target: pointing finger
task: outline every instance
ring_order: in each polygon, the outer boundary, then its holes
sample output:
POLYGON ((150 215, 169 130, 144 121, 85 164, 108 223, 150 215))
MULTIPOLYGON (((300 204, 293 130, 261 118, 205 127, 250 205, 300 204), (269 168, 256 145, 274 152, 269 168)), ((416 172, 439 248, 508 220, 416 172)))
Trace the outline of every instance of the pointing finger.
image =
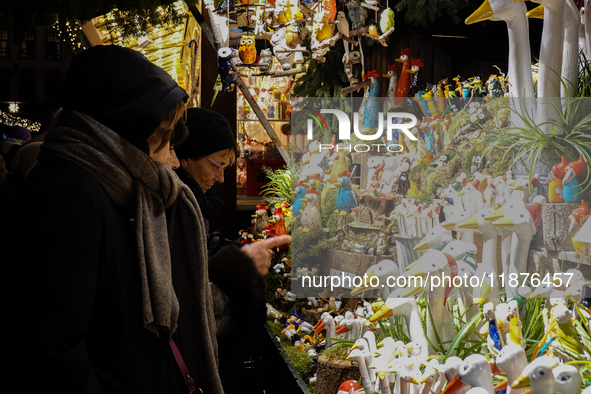
POLYGON ((280 236, 273 237, 262 241, 258 241, 257 244, 262 247, 269 249, 275 248, 275 247, 290 243, 291 241, 291 236, 289 235, 282 235, 280 236))

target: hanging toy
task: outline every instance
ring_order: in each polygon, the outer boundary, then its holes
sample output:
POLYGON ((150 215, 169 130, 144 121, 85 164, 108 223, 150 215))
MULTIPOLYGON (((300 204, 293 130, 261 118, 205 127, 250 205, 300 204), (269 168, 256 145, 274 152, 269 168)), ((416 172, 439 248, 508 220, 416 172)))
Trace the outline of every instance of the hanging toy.
POLYGON ((336 1, 334 0, 323 0, 322 3, 322 8, 326 11, 328 19, 330 22, 334 21, 337 13, 336 8, 336 1))
MULTIPOLYGON (((336 16, 337 22, 337 29, 340 34, 344 37, 349 37, 349 23, 344 12, 343 11, 339 11, 336 16)), ((345 51, 345 56, 349 56, 349 43, 345 40, 343 40, 344 47, 345 51)))
POLYGON ((291 21, 293 18, 290 0, 277 0, 274 11, 275 17, 278 23, 283 25, 291 21))
POLYGON ((358 29, 364 27, 368 14, 367 9, 361 6, 361 0, 351 0, 347 5, 349 18, 351 22, 352 29, 358 29))
POLYGON ((360 51, 352 51, 348 53, 348 57, 346 53, 343 57, 344 70, 351 85, 361 82, 362 73, 361 56, 360 51))
POLYGON ((329 41, 332 37, 332 29, 331 29, 326 11, 322 10, 314 15, 312 37, 311 41, 312 59, 324 63, 325 61, 324 55, 328 52, 329 41))
POLYGON ((259 70, 262 72, 267 72, 271 70, 271 66, 273 65, 273 56, 271 50, 272 49, 267 48, 260 51, 260 58, 258 64, 260 65, 259 70))
POLYGON ((242 36, 240 43, 239 50, 240 59, 241 59, 243 63, 252 64, 256 62, 257 53, 255 43, 255 36, 242 36))
POLYGON ((295 53, 288 50, 290 49, 287 44, 287 27, 279 27, 271 37, 271 42, 273 46, 273 50, 274 54, 278 61, 281 65, 283 70, 288 70, 292 68, 294 63, 295 57, 295 53))
POLYGON ((225 47, 218 50, 218 71, 220 75, 222 83, 222 91, 228 92, 233 90, 235 85, 236 75, 230 73, 232 68, 231 63, 231 58, 234 50, 231 48, 225 47))
POLYGON ((299 32, 299 27, 296 25, 288 25, 286 28, 286 43, 287 47, 293 50, 294 59, 294 63, 299 64, 304 63, 303 51, 305 48, 301 46, 301 42, 299 32))
POLYGON ((383 39, 390 35, 394 30, 394 11, 389 7, 385 9, 380 13, 379 27, 382 33, 379 39, 383 39))

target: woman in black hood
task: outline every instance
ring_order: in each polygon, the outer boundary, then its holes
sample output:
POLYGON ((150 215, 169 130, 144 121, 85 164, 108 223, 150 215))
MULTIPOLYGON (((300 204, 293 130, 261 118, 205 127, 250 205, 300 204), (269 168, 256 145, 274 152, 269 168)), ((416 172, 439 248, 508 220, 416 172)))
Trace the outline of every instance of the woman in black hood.
POLYGON ((4 213, 1 238, 3 254, 1 293, 3 315, 1 351, 11 362, 2 369, 2 382, 8 392, 113 393, 186 393, 187 388, 169 345, 170 337, 177 343, 197 385, 207 393, 223 393, 218 373, 216 331, 207 266, 206 234, 201 214, 194 196, 165 163, 170 159, 169 141, 178 141, 186 131, 178 122, 184 120, 186 93, 165 71, 151 63, 139 52, 116 46, 91 47, 74 58, 62 86, 62 113, 56 126, 48 132, 39 156, 40 165, 33 170, 4 213))

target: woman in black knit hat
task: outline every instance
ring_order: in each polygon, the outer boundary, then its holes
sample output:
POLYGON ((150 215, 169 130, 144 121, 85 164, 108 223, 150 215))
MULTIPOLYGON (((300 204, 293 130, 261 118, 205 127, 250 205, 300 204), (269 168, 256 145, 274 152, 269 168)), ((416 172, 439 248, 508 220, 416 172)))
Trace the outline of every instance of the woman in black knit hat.
POLYGON ((189 186, 196 196, 206 223, 206 228, 209 228, 208 222, 213 219, 223 204, 222 200, 217 197, 215 184, 224 182, 224 169, 235 161, 235 149, 236 142, 228 121, 221 115, 211 110, 200 108, 188 108, 187 113, 186 125, 190 132, 186 140, 179 146, 175 147, 176 154, 180 162, 180 167, 177 171, 177 175, 189 186))
MULTIPOLYGON (((240 356, 242 341, 255 329, 262 326, 266 319, 266 283, 263 276, 267 273, 269 260, 261 257, 261 253, 265 253, 269 246, 264 246, 271 239, 244 246, 230 241, 221 234, 215 233, 208 236, 209 271, 214 303, 214 314, 216 318, 219 350, 220 377, 226 394, 243 392, 244 384, 250 384, 237 379, 243 366, 243 361, 240 356)), ((217 197, 215 185, 224 183, 224 169, 235 161, 235 139, 228 121, 221 115, 213 111, 200 108, 189 108, 187 112, 186 125, 190 133, 185 141, 175 149, 181 165, 176 171, 178 176, 193 192, 198 202, 207 227, 209 221, 213 219, 224 202, 217 197)), ((274 239, 282 243, 288 242, 289 236, 274 239)))

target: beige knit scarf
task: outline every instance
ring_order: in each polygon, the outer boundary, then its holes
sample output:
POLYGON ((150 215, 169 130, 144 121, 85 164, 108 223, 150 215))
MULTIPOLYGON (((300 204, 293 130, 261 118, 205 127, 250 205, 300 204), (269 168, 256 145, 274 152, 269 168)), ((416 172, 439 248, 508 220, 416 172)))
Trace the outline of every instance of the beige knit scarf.
POLYGON ((130 210, 135 210, 136 232, 143 298, 143 323, 145 328, 157 334, 162 333, 162 327, 170 334, 176 331, 179 312, 192 321, 192 331, 183 334, 196 336, 198 354, 190 356, 198 357, 203 369, 197 375, 207 376, 208 382, 197 382, 203 388, 207 387, 209 392, 222 392, 217 371, 217 354, 216 329, 208 277, 206 235, 200 210, 193 194, 187 186, 182 183, 170 168, 154 161, 147 155, 110 129, 86 115, 72 111, 61 115, 58 127, 49 132, 41 149, 42 157, 66 160, 84 169, 97 178, 109 196, 118 206, 130 210), (188 309, 181 311, 173 283, 171 254, 175 255, 174 266, 178 277, 182 274, 182 284, 191 288, 176 289, 182 293, 182 307, 188 309), (178 252, 170 249, 173 244, 175 248, 182 249, 181 258, 186 261, 177 261, 178 252), (166 210, 175 213, 172 220, 167 220, 166 210))

